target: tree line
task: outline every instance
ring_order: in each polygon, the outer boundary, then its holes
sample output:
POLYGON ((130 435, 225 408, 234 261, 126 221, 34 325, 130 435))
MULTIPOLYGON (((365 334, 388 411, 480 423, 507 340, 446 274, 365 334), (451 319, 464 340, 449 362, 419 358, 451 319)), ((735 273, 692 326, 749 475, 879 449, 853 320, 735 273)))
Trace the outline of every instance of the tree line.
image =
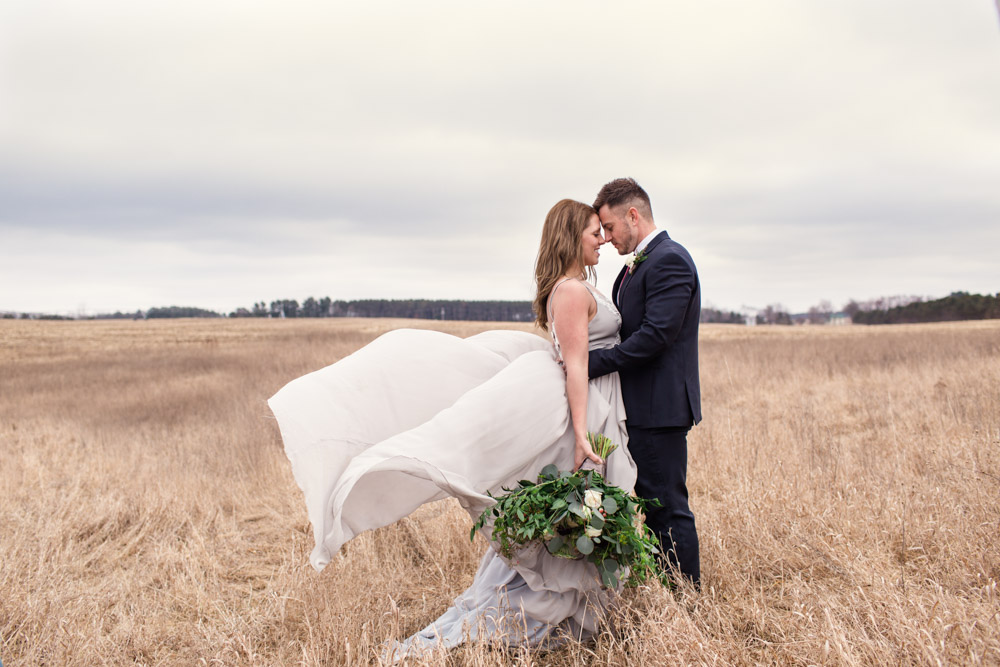
POLYGON ((909 302, 888 307, 864 309, 855 302, 850 302, 844 311, 849 311, 853 324, 890 324, 990 319, 1000 319, 1000 293, 993 295, 982 295, 965 292, 953 292, 949 296, 934 300, 915 299, 909 302))
MULTIPOLYGON (((404 300, 369 299, 348 301, 309 297, 300 304, 297 300, 283 299, 253 303, 251 308, 240 307, 227 314, 201 308, 175 306, 157 307, 125 313, 101 314, 84 319, 130 319, 244 317, 280 318, 375 317, 411 319, 534 322, 532 304, 528 301, 479 301, 414 299, 404 300)), ((981 295, 958 291, 938 300, 914 296, 892 296, 863 301, 851 300, 837 313, 828 300, 821 301, 806 312, 793 314, 779 303, 771 304, 762 309, 746 309, 742 312, 721 310, 710 306, 702 308, 700 321, 704 323, 782 325, 805 324, 824 324, 836 320, 866 325, 989 319, 1000 319, 1000 295, 981 295)), ((1 313, 0 319, 79 319, 68 316, 20 313, 1 313)))
POLYGON ((476 321, 534 321, 531 302, 523 301, 478 301, 413 299, 405 300, 370 299, 348 301, 309 297, 300 304, 297 300, 282 299, 267 303, 263 301, 253 304, 252 308, 236 308, 228 317, 260 317, 309 318, 342 317, 374 317, 476 321))

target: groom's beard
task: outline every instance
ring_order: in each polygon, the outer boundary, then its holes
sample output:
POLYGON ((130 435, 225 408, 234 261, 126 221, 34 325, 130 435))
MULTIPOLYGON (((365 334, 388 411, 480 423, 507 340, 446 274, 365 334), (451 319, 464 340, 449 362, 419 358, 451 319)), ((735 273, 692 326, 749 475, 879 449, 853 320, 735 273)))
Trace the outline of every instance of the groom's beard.
POLYGON ((631 253, 635 246, 634 242, 635 238, 635 232, 631 227, 627 227, 628 234, 624 240, 621 247, 615 246, 621 256, 631 253))

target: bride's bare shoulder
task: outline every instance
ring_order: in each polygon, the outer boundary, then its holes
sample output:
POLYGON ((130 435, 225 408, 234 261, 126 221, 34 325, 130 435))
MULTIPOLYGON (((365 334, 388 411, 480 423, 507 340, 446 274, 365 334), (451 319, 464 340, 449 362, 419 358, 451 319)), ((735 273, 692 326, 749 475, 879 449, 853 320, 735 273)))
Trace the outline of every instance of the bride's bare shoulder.
POLYGON ((551 297, 554 314, 562 313, 585 312, 589 314, 594 308, 594 297, 584 282, 578 279, 568 279, 557 285, 551 297))

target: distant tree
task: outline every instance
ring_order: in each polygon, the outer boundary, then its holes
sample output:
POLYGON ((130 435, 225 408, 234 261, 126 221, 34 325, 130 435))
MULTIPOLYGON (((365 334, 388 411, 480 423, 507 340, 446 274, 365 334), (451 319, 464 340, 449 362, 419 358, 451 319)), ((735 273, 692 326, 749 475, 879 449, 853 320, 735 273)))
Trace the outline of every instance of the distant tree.
POLYGON ((293 318, 299 316, 299 305, 297 300, 282 300, 270 303, 272 316, 293 318))
POLYGON ((319 303, 310 295, 303 303, 299 315, 301 317, 319 317, 319 303))
POLYGON ((253 313, 247 309, 243 307, 239 307, 234 311, 230 313, 229 317, 252 317, 253 313))
POLYGON ((705 323, 742 324, 746 324, 746 318, 740 313, 733 311, 728 312, 709 307, 705 307, 701 309, 700 322, 705 323))
POLYGON ((757 324, 788 325, 792 325, 792 320, 791 316, 784 307, 779 303, 767 305, 756 317, 757 324))
POLYGON ((330 317, 332 314, 332 310, 331 308, 332 302, 329 296, 319 299, 319 307, 320 317, 330 317))
POLYGON ((855 314, 859 312, 861 308, 860 304, 856 300, 851 299, 848 303, 843 306, 842 311, 848 316, 853 318, 855 314))
POLYGON ((811 307, 810 308, 807 314, 807 319, 810 324, 823 324, 829 321, 832 314, 832 304, 827 300, 821 300, 819 304, 811 307))
POLYGON ((267 305, 263 300, 261 302, 253 304, 252 315, 255 317, 266 317, 269 315, 269 311, 267 305))

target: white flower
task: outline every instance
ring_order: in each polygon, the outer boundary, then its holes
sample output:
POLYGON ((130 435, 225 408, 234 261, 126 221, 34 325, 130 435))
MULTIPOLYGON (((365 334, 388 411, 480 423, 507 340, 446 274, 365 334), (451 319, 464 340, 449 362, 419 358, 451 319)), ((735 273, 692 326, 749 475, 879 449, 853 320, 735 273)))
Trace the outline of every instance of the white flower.
POLYGON ((590 507, 584 506, 581 509, 581 513, 585 520, 589 520, 592 516, 593 513, 590 507))
POLYGON ((602 533, 601 529, 595 528, 588 525, 585 529, 586 536, 592 538, 599 537, 602 533))
POLYGON ((596 509, 600 507, 602 503, 602 494, 598 491, 594 489, 588 489, 584 494, 584 504, 591 509, 596 509))

